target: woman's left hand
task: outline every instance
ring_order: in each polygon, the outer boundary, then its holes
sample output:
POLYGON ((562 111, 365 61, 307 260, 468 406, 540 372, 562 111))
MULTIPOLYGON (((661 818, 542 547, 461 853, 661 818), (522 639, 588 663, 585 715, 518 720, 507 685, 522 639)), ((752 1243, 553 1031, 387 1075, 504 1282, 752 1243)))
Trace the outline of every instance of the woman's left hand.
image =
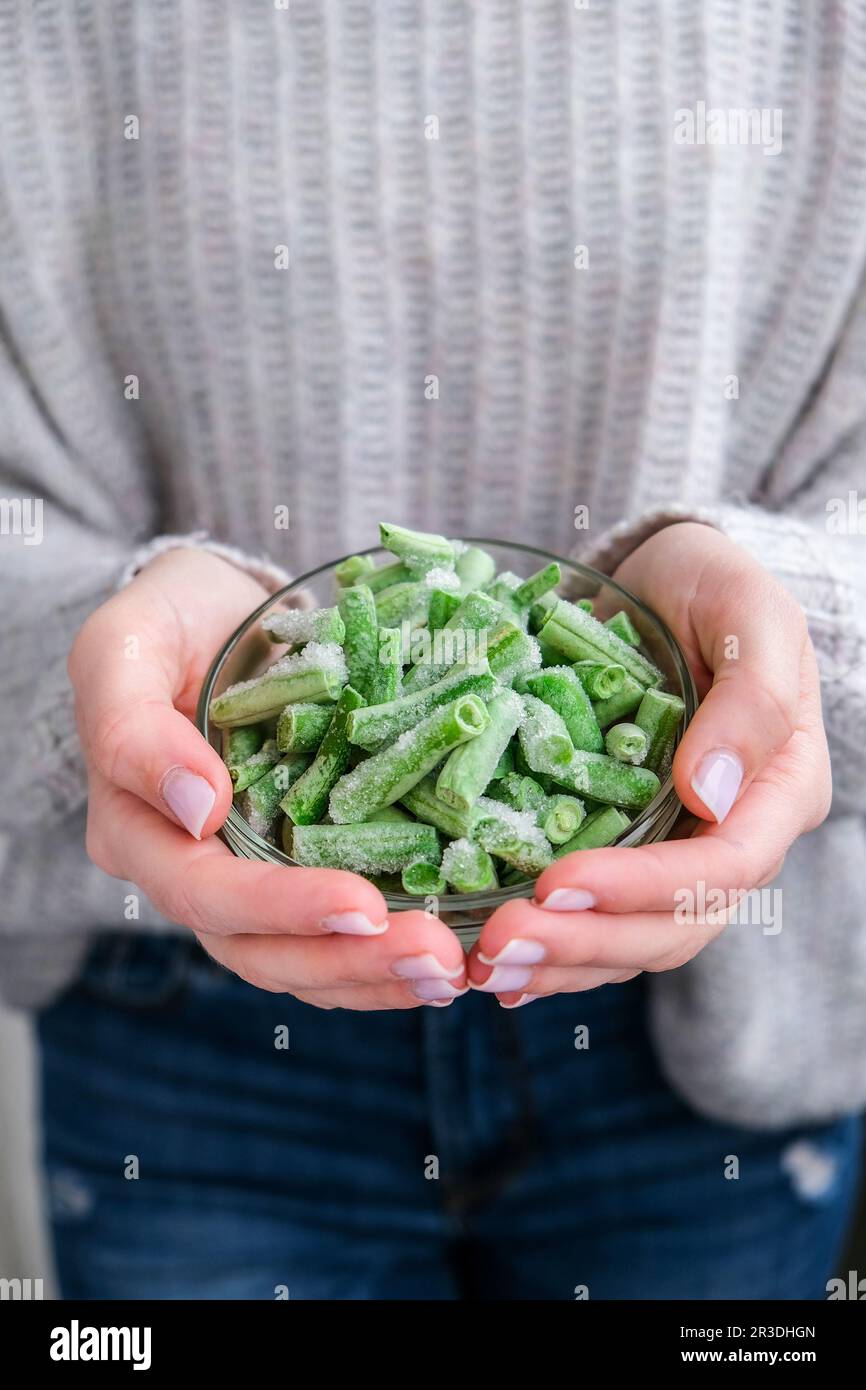
POLYGON ((700 821, 690 837, 636 847, 579 851, 554 862, 537 880, 534 899, 508 902, 489 918, 469 960, 469 978, 474 987, 497 995, 508 1008, 553 993, 580 991, 629 979, 642 971, 669 971, 689 961, 721 931, 742 893, 768 884, 779 871, 789 847, 799 835, 818 826, 828 814, 831 795, 830 765, 821 714, 817 664, 802 610, 790 594, 753 558, 716 529, 691 522, 672 525, 656 533, 630 555, 613 576, 662 617, 682 645, 703 701, 677 749, 672 771, 680 800, 700 821), (701 909, 723 902, 728 908, 709 912, 701 909))

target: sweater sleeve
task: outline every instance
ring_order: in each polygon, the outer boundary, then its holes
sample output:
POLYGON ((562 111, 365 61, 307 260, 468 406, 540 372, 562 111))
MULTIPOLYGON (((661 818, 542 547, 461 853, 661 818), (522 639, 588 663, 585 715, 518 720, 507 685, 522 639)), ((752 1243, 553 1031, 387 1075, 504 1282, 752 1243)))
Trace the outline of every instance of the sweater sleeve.
POLYGON ((581 552, 580 559, 610 574, 631 551, 663 527, 682 521, 698 521, 718 528, 756 557, 794 596, 805 611, 820 670, 823 708, 834 773, 833 814, 866 814, 866 747, 858 734, 866 722, 866 502, 858 531, 855 478, 864 474, 866 447, 858 458, 845 452, 828 468, 817 470, 813 482, 783 509, 723 502, 713 507, 664 507, 613 527, 590 548, 581 552))

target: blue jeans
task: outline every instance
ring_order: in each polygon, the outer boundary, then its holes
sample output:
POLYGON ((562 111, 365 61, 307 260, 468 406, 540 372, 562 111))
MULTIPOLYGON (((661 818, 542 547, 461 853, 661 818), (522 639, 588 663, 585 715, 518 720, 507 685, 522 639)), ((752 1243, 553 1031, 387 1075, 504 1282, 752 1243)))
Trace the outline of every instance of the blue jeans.
POLYGON ((860 1125, 857 1119, 780 1134, 758 1133, 704 1121, 676 1097, 660 1074, 646 1032, 643 980, 505 1011, 490 997, 469 993, 449 1008, 362 1014, 318 1011, 287 996, 261 993, 213 965, 198 947, 181 938, 101 937, 81 981, 40 1017, 46 1164, 61 1292, 67 1298, 524 1299, 822 1298, 843 1238, 856 1184, 860 1125), (589 1049, 574 1046, 579 1026, 588 1025, 589 1049))

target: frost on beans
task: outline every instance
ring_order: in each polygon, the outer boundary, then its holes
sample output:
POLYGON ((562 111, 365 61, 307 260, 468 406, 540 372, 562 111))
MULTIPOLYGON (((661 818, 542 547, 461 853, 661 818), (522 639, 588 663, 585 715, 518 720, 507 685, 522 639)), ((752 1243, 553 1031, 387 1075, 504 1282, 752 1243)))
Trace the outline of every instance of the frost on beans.
POLYGON ((335 642, 323 643, 310 641, 301 651, 283 656, 257 677, 231 685, 221 692, 221 698, 258 687, 264 682, 280 677, 299 674, 312 670, 321 670, 332 674, 344 685, 347 680, 347 669, 342 647, 335 642))

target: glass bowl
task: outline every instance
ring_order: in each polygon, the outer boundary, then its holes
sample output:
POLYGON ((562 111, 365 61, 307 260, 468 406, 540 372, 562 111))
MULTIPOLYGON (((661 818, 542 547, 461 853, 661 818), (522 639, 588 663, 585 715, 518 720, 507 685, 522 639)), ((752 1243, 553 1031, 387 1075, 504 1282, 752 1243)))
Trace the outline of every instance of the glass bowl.
MULTIPOLYGON (((682 697, 686 708, 680 736, 697 708, 698 696, 682 650, 669 629, 639 599, 595 569, 528 545, 465 537, 466 544, 482 547, 494 557, 498 571, 509 570, 525 576, 556 559, 563 576, 557 592, 572 600, 591 598, 596 612, 609 615, 624 608, 638 630, 645 650, 665 675, 663 687, 682 697)), ((339 591, 334 572, 343 557, 301 576, 269 598, 238 627, 214 659, 201 690, 196 715, 198 729, 217 751, 221 751, 222 733, 208 722, 210 701, 228 686, 256 675, 284 649, 270 642, 259 625, 262 617, 287 606, 321 607, 333 604, 339 591)), ((496 908, 511 899, 532 896, 533 882, 469 894, 450 893, 440 898, 439 918, 454 930, 467 949, 477 938, 484 923, 496 908)), ((616 841, 615 845, 632 846, 662 840, 669 834, 682 808, 669 775, 655 796, 616 841)), ((259 837, 233 806, 219 834, 237 856, 292 868, 296 863, 280 848, 259 837)), ((404 894, 391 892, 384 894, 389 911, 417 909, 424 900, 404 894)), ((393 555, 378 546, 359 553, 372 556, 377 564, 393 561, 393 555)))

